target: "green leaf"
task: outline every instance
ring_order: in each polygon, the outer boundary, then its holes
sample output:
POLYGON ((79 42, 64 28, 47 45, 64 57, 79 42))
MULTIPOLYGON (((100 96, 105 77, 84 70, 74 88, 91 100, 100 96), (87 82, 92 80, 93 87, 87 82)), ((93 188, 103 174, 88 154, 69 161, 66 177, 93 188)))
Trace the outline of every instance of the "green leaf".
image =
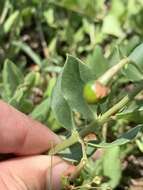
POLYGON ((54 23, 54 12, 52 8, 49 9, 45 11, 44 10, 43 16, 44 14, 45 19, 50 26, 52 26, 54 23))
POLYGON ((24 80, 24 84, 28 86, 30 88, 34 86, 36 82, 37 73, 34 71, 33 71, 29 73, 25 76, 24 80))
POLYGON ((96 33, 96 28, 93 22, 88 21, 90 20, 84 19, 83 20, 83 30, 89 35, 91 44, 94 45, 95 45, 96 41, 96 34, 95 31, 96 33))
POLYGON ((18 104, 18 109, 22 112, 26 114, 32 113, 30 112, 33 110, 33 106, 34 106, 32 102, 32 101, 27 98, 28 99, 24 98, 23 97, 22 102, 21 100, 19 106, 18 104))
POLYGON ((123 33, 120 26, 120 22, 118 20, 114 15, 110 14, 108 14, 104 19, 103 21, 102 32, 108 34, 113 35, 119 37, 123 36, 123 33))
POLYGON ((44 97, 50 97, 51 95, 56 82, 56 77, 51 77, 53 78, 49 79, 47 88, 44 93, 44 97))
POLYGON ((4 86, 4 99, 8 100, 9 99, 12 97, 17 87, 21 82, 22 84, 23 78, 23 76, 20 70, 19 69, 14 63, 7 59, 4 63, 4 65, 2 73, 2 78, 4 86))
POLYGON ((127 56, 131 54, 131 51, 132 53, 134 49, 140 44, 140 40, 139 36, 135 35, 128 41, 127 42, 126 44, 119 44, 119 49, 123 59, 124 56, 127 56))
POLYGON ((13 105, 15 107, 20 110, 22 102, 23 101, 25 101, 25 99, 31 91, 32 86, 33 87, 35 80, 36 74, 35 72, 31 72, 27 74, 24 79, 24 82, 18 86, 17 87, 12 97, 9 101, 9 104, 13 105))
MULTIPOLYGON (((121 169, 120 152, 120 148, 117 146, 111 148, 105 149, 105 151, 103 159, 103 170, 104 176, 108 177, 109 179, 109 180, 106 184, 111 188, 115 188, 119 183, 121 176, 121 169)), ((103 187, 104 185, 104 184, 102 185, 103 187)))
POLYGON ((138 81, 143 79, 143 43, 141 44, 135 48, 129 56, 129 57, 137 66, 135 67, 134 65, 130 64, 128 64, 125 68, 124 72, 127 78, 132 81, 138 81))
MULTIPOLYGON (((61 87, 62 93, 64 97, 70 106, 73 111, 76 111, 82 114, 83 117, 89 119, 89 118, 93 118, 93 114, 88 105, 85 101, 83 97, 83 89, 84 83, 82 79, 81 78, 80 68, 82 64, 82 67, 84 67, 83 63, 78 59, 70 55, 68 55, 67 58, 62 74, 61 83, 61 87)), ((88 69, 86 74, 91 74, 89 73, 88 73, 88 69)))
POLYGON ((53 113, 54 113, 55 117, 60 124, 65 128, 69 130, 73 128, 74 124, 73 125, 72 113, 70 108, 67 102, 63 96, 62 94, 61 87, 61 75, 60 75, 57 80, 56 84, 53 90, 51 105, 53 113))
POLYGON ((111 67, 119 62, 123 57, 121 55, 120 50, 118 46, 115 46, 112 50, 110 55, 108 59, 109 61, 110 67, 111 67))
POLYGON ((16 46, 26 53, 33 61, 33 62, 41 67, 42 65, 42 61, 38 54, 37 54, 32 50, 30 46, 23 42, 19 41, 14 41, 13 44, 14 45, 16 46))
POLYGON ((20 104, 23 100, 24 97, 27 90, 27 87, 26 86, 22 84, 23 85, 19 85, 15 92, 13 96, 9 101, 9 105, 10 104, 15 107, 15 108, 20 109, 20 104))
POLYGON ((136 143, 140 151, 143 153, 143 136, 139 137, 141 138, 136 139, 136 143))
POLYGON ((131 129, 127 132, 122 135, 114 141, 110 143, 103 142, 99 143, 100 142, 88 143, 89 147, 90 146, 101 148, 108 148, 112 147, 111 148, 115 146, 119 146, 125 144, 129 142, 135 138, 142 128, 143 126, 141 125, 139 125, 131 129))
POLYGON ((47 98, 46 99, 42 101, 39 105, 37 105, 31 113, 31 115, 30 113, 31 117, 39 121, 43 122, 47 119, 50 109, 50 100, 51 99, 47 98))
POLYGON ((89 56, 88 56, 86 61, 88 64, 92 72, 93 80, 94 80, 102 75, 108 68, 108 63, 107 58, 106 60, 103 54, 102 50, 100 46, 96 46, 96 47, 92 53, 93 54, 89 54, 89 56), (100 67, 99 65, 100 63, 100 67))
POLYGON ((94 74, 88 65, 83 64, 79 64, 79 72, 80 78, 84 83, 88 83, 87 82, 95 79, 95 75, 94 74))
POLYGON ((82 153, 82 149, 80 143, 77 143, 73 146, 69 147, 64 150, 61 151, 57 154, 60 156, 65 160, 69 161, 73 163, 75 162, 76 163, 80 162, 80 159, 81 161, 83 155, 82 153))
POLYGON ((21 13, 19 11, 15 11, 15 12, 11 14, 5 22, 3 26, 4 33, 7 34, 11 29, 14 24, 19 17, 19 13, 21 13))
MULTIPOLYGON (((50 110, 48 116, 45 120, 41 121, 47 126, 48 126, 48 129, 49 127, 52 131, 56 132, 60 130, 59 129, 63 128, 62 127, 59 123, 55 118, 55 117, 52 111, 51 112, 51 108, 50 110)), ((51 107, 51 104, 50 105, 51 107)))
POLYGON ((130 59, 134 62, 140 66, 140 68, 142 68, 143 70, 143 43, 141 44, 135 48, 129 56, 130 59))
POLYGON ((115 17, 120 18, 122 17, 126 9, 125 3, 123 1, 111 0, 111 10, 110 8, 111 15, 112 13, 115 17))
POLYGON ((129 122, 140 123, 140 124, 143 123, 143 107, 141 107, 137 109, 127 110, 116 114, 117 119, 123 119, 129 121, 129 122))

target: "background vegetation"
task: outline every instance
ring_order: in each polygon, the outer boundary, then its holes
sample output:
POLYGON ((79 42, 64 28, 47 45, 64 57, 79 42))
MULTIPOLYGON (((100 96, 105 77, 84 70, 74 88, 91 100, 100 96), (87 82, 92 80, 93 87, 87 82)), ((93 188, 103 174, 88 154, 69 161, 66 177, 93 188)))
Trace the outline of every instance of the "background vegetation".
MULTIPOLYGON (((143 0, 137 0, 57 0, 2 0, 0 7, 0 97, 21 111, 40 121, 57 133, 61 135, 70 135, 70 130, 64 130, 70 128, 70 121, 62 115, 67 111, 66 104, 63 108, 55 102, 51 104, 52 91, 58 76, 63 69, 67 53, 79 58, 88 66, 94 70, 94 77, 95 79, 102 75, 106 70, 118 62, 124 57, 130 55, 134 48, 143 42, 143 0)), ((138 137, 129 143, 121 146, 115 146, 111 148, 104 149, 98 149, 97 155, 102 151, 100 158, 95 162, 90 160, 85 171, 81 172, 80 176, 71 188, 84 189, 88 189, 92 188, 97 189, 143 189, 143 162, 142 158, 143 146, 143 137, 139 131, 138 137)), ((143 98, 141 93, 135 100, 131 102, 128 108, 117 114, 116 118, 104 125, 100 129, 99 137, 93 137, 108 142, 112 142, 125 132, 135 127, 143 122, 143 98)), ((138 60, 139 66, 124 70, 117 76, 112 84, 112 92, 107 101, 100 105, 91 106, 98 116, 103 113, 134 88, 133 83, 143 79, 143 59, 138 60)), ((86 112, 81 105, 76 107, 75 118, 77 126, 81 128, 88 124, 91 114, 86 112)), ((80 160, 82 156, 81 146, 77 146, 79 151, 73 149, 70 153, 70 159, 76 162, 80 160)), ((67 68, 67 75, 73 74, 73 78, 79 75, 75 72, 75 68, 67 68)), ((66 75, 65 80, 68 86, 76 90, 74 81, 70 80, 66 80, 66 75)), ((54 100, 60 98, 60 89, 54 92, 54 100)), ((86 70, 82 70, 85 78, 89 77, 86 70)), ((138 59, 138 49, 134 56, 138 59)), ((75 94, 70 94, 72 98, 76 98, 75 94)))

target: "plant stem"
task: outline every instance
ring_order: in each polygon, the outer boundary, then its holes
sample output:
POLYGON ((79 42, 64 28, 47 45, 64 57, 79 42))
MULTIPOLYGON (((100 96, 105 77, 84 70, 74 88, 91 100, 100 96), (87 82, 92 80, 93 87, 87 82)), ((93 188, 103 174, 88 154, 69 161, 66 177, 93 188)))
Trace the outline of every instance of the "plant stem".
POLYGON ((46 59, 47 57, 48 59, 49 55, 48 48, 45 38, 42 28, 41 23, 39 18, 36 18, 37 26, 38 30, 41 43, 43 51, 43 53, 46 59))
POLYGON ((48 153, 50 155, 56 154, 57 153, 62 150, 63 150, 68 147, 76 143, 77 141, 78 143, 78 137, 73 133, 69 138, 64 140, 62 143, 58 144, 53 148, 52 147, 48 153))
MULTIPOLYGON (((80 136, 83 137, 90 133, 91 132, 96 131, 94 130, 98 127, 95 128, 95 126, 103 125, 105 123, 111 118, 111 116, 117 112, 126 105, 143 89, 143 81, 141 81, 133 91, 131 94, 127 95, 124 97, 117 103, 102 115, 99 117, 88 126, 82 130, 80 132, 80 136)), ((77 141, 78 143, 78 136, 73 133, 70 137, 59 144, 57 145, 49 151, 49 154, 55 154, 76 143, 77 141)))
POLYGON ((130 93, 132 94, 129 94, 124 97, 117 103, 107 111, 100 117, 97 119, 99 124, 103 124, 104 123, 114 114, 122 108, 134 98, 143 88, 143 81, 141 81, 133 91, 133 92, 130 93))
POLYGON ((120 61, 120 62, 109 69, 100 77, 96 80, 98 81, 102 84, 106 86, 115 75, 127 64, 131 62, 129 58, 127 57, 123 59, 120 61))

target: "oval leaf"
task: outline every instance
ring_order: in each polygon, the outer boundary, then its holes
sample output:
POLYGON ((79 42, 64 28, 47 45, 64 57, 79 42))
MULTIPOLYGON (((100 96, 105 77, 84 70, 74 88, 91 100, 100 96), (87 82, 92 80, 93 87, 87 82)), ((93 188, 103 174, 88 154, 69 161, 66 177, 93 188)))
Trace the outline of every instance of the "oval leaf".
POLYGON ((129 56, 129 58, 138 66, 131 65, 133 64, 128 64, 125 68, 124 72, 127 78, 131 81, 136 81, 143 80, 143 43, 141 44, 134 49, 133 51, 129 56))
POLYGON ((19 69, 14 63, 7 59, 4 63, 4 65, 2 73, 2 78, 4 86, 4 92, 3 96, 4 96, 3 98, 7 100, 9 100, 13 95, 17 87, 23 80, 23 76, 20 70, 19 69))
POLYGON ((108 177, 110 179, 106 182, 101 185, 103 186, 107 185, 108 187, 115 188, 119 183, 121 176, 121 166, 120 153, 120 149, 117 145, 116 147, 106 149, 104 154, 103 161, 103 171, 104 175, 108 177))
POLYGON ((60 124, 65 128, 69 130, 70 129, 72 129, 74 125, 73 126, 72 113, 68 104, 67 105, 67 101, 64 98, 61 91, 61 75, 60 75, 57 80, 56 84, 53 90, 51 105, 53 113, 54 113, 55 117, 60 124))
POLYGON ((47 98, 40 103, 40 104, 35 107, 31 114, 30 114, 32 118, 37 120, 43 122, 47 119, 50 108, 50 100, 51 99, 47 98))
MULTIPOLYGON (((62 74, 61 85, 62 93, 65 99, 66 99, 72 110, 76 111, 82 114, 83 117, 87 119, 92 118, 93 118, 93 113, 90 109, 88 105, 85 101, 83 97, 83 89, 84 83, 82 79, 81 78, 80 71, 80 67, 81 63, 83 68, 85 66, 83 64, 79 59, 78 59, 70 55, 68 55, 67 58, 62 74)), ((85 73, 85 70, 84 71, 85 73)), ((88 73, 88 70, 87 71, 88 73)))

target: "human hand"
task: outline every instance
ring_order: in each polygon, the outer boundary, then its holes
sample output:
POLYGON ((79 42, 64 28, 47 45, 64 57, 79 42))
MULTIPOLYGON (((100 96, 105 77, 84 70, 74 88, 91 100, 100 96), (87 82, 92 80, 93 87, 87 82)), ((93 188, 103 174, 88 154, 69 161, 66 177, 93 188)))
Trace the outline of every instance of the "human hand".
POLYGON ((56 189, 57 190, 61 188, 61 178, 63 174, 68 173, 72 170, 70 164, 64 161, 60 157, 54 156, 52 158, 52 167, 51 165, 51 156, 43 155, 37 155, 44 152, 48 150, 52 146, 60 142, 60 140, 57 135, 40 123, 35 121, 30 118, 2 101, 0 101, 0 153, 13 153, 18 157, 4 161, 0 162, 0 189, 5 190, 45 190, 52 189, 52 190, 56 189), (51 173, 51 168, 53 169, 51 173))

